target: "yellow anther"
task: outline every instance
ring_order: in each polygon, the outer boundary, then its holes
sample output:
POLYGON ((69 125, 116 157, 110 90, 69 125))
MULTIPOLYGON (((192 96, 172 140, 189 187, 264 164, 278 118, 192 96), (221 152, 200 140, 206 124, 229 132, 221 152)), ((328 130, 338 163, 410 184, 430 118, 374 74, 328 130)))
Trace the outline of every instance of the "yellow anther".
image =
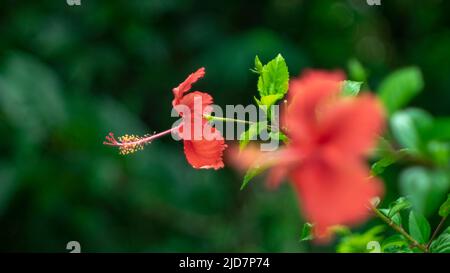
POLYGON ((133 135, 129 135, 127 134, 118 138, 121 143, 121 145, 119 148, 119 152, 121 155, 125 155, 130 154, 143 149, 143 145, 140 142, 141 138, 137 136, 133 135))

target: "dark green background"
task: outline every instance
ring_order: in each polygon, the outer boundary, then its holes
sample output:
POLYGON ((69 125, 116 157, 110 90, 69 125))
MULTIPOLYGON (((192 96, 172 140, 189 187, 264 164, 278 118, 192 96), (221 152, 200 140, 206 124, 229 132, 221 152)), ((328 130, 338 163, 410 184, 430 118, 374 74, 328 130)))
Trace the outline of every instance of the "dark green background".
MULTIPOLYGON (((118 155, 116 150, 101 144, 107 132, 141 134, 168 129, 176 119, 170 117, 172 89, 191 72, 202 66, 206 66, 207 76, 194 87, 212 94, 219 105, 251 103, 256 90, 256 76, 249 71, 256 53, 266 62, 280 52, 287 59, 291 75, 296 75, 305 67, 346 69, 349 58, 357 58, 370 72, 370 86, 376 87, 382 78, 396 68, 415 64, 422 69, 425 80, 425 91, 411 103, 436 115, 450 115, 450 1, 382 0, 382 6, 368 6, 364 0, 343 1, 321 0, 208 1, 174 0, 81 1, 81 6, 68 6, 65 0, 31 1, 5 1, 0 4, 0 251, 49 251, 66 252, 66 242, 78 240, 85 252, 124 251, 151 252, 198 251, 202 252, 233 251, 334 251, 333 246, 312 247, 298 241, 302 222, 294 193, 288 184, 273 192, 266 190, 261 178, 243 191, 239 191, 242 175, 228 168, 218 171, 192 169, 185 160, 181 143, 168 138, 156 141, 143 151, 126 157, 118 155)), ((392 179, 388 199, 396 195, 395 179, 392 179)))

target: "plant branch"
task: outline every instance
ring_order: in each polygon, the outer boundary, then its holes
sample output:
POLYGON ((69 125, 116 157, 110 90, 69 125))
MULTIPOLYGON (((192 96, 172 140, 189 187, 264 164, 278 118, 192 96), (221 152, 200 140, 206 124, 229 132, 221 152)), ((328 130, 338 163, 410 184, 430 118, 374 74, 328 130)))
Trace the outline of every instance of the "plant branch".
MULTIPOLYGON (((208 120, 228 122, 233 122, 237 123, 246 124, 252 125, 258 123, 258 122, 249 121, 238 119, 221 117, 213 116, 206 114, 202 115, 208 120)), ((272 131, 280 131, 276 127, 271 125, 266 125, 268 126, 266 127, 272 131)))
POLYGON ((213 116, 205 114, 204 117, 209 120, 214 120, 218 121, 231 122, 247 124, 251 124, 250 125, 257 123, 255 122, 243 120, 238 119, 228 118, 213 116))
POLYGON ((447 217, 448 216, 444 217, 443 217, 438 225, 434 231, 429 241, 426 246, 426 247, 428 251, 431 244, 436 237, 443 226, 445 221, 446 221, 447 217))
POLYGON ((424 252, 428 252, 428 248, 425 245, 421 244, 410 235, 400 226, 394 223, 391 219, 386 216, 374 206, 372 205, 371 204, 371 209, 376 215, 378 217, 387 224, 393 229, 402 235, 409 241, 413 244, 412 245, 417 247, 424 252))

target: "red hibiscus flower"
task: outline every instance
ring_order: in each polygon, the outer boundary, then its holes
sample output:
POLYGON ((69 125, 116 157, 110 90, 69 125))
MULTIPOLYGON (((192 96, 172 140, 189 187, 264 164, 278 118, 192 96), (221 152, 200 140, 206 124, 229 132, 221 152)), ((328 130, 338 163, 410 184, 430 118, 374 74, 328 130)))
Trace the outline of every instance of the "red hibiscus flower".
POLYGON ((194 83, 205 75, 205 69, 201 68, 189 75, 185 81, 173 89, 174 98, 172 104, 182 118, 181 123, 177 126, 163 132, 154 135, 141 138, 133 135, 127 135, 120 137, 117 142, 112 133, 107 136, 104 144, 114 146, 118 146, 121 154, 127 154, 143 148, 144 145, 149 143, 155 139, 168 134, 175 133, 183 139, 185 156, 188 162, 196 169, 207 169, 212 168, 216 170, 224 166, 222 158, 223 151, 226 147, 224 140, 219 131, 212 127, 203 116, 210 113, 213 99, 209 94, 198 91, 188 93, 194 83))
MULTIPOLYGON (((292 80, 289 91, 289 105, 283 115, 282 120, 289 136, 290 140, 287 146, 273 153, 259 154, 259 159, 255 158, 255 151, 249 151, 250 156, 260 165, 265 164, 272 167, 268 177, 268 184, 273 187, 277 186, 284 177, 288 177, 295 189, 305 218, 314 224, 315 233, 319 240, 327 240, 330 227, 336 225, 352 225, 360 223, 369 216, 368 203, 372 198, 381 194, 383 190, 382 183, 375 178, 371 177, 365 162, 366 153, 375 145, 378 134, 381 133, 384 121, 382 107, 374 96, 367 94, 352 98, 340 96, 340 83, 344 78, 344 74, 340 71, 335 72, 317 71, 310 70, 305 72, 300 78, 292 80)), ((248 156, 244 156, 244 161, 249 162, 248 156)))

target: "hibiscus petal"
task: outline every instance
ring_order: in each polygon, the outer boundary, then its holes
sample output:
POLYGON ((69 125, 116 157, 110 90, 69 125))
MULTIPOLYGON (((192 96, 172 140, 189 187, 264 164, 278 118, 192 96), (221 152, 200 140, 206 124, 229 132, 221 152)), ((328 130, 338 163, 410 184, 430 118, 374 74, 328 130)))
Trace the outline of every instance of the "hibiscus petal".
POLYGON ((184 82, 183 82, 178 86, 174 88, 173 89, 174 98, 174 102, 179 100, 183 97, 184 93, 190 90, 193 84, 205 75, 205 69, 206 68, 202 67, 195 72, 189 75, 184 82))
POLYGON ((352 99, 339 101, 323 113, 322 126, 318 141, 324 146, 332 146, 347 154, 352 154, 356 156, 362 155, 375 145, 379 134, 381 133, 384 123, 384 116, 382 106, 374 96, 369 95, 365 95, 360 97, 352 99))
POLYGON ((315 231, 319 238, 327 233, 330 227, 336 225, 354 225, 362 222, 370 216, 370 212, 368 208, 369 202, 372 198, 381 194, 383 190, 382 184, 378 179, 370 177, 368 169, 363 163, 355 159, 347 158, 343 156, 330 156, 326 156, 318 157, 305 161, 303 165, 291 174, 291 178, 294 183, 304 215, 308 221, 314 222, 315 227, 315 231))
POLYGON ((212 96, 207 93, 196 91, 194 91, 184 96, 179 100, 177 105, 174 105, 175 109, 176 108, 182 105, 187 107, 191 112, 191 116, 197 115, 201 115, 206 114, 211 112, 212 108, 208 106, 210 106, 213 102, 213 100, 212 96))
POLYGON ((289 96, 294 96, 296 92, 304 86, 307 86, 312 83, 320 81, 329 81, 338 82, 345 81, 346 77, 345 73, 341 70, 328 70, 310 69, 306 69, 302 72, 301 77, 295 78, 290 81, 289 96))
POLYGON ((181 124, 177 131, 178 135, 184 140, 201 140, 203 139, 204 129, 205 123, 208 123, 208 121, 202 117, 197 115, 195 115, 191 117, 189 112, 189 115, 185 115, 181 124))
POLYGON ((187 160, 194 168, 199 169, 208 169, 212 168, 216 170, 225 166, 222 158, 223 152, 226 147, 224 140, 219 131, 212 127, 208 123, 204 123, 204 132, 209 132, 207 136, 205 135, 202 139, 198 140, 184 140, 184 150, 187 160))
POLYGON ((308 71, 298 79, 292 81, 289 92, 289 98, 290 102, 288 107, 283 116, 283 120, 288 128, 291 139, 298 142, 307 142, 312 141, 311 136, 315 135, 319 125, 318 114, 322 105, 337 95, 340 91, 340 80, 344 78, 344 74, 340 72, 336 72, 328 73, 324 71, 316 71, 308 71))
POLYGON ((181 117, 183 117, 183 124, 179 131, 181 137, 186 140, 197 139, 202 138, 202 133, 204 128, 204 124, 208 122, 203 115, 211 112, 212 108, 210 106, 213 102, 213 98, 209 94, 197 91, 195 91, 184 96, 181 100, 178 105, 174 106, 178 112, 181 117))
POLYGON ((274 189, 278 187, 287 175, 289 171, 289 168, 286 166, 281 165, 277 165, 270 170, 267 179, 267 186, 272 189, 274 189))

